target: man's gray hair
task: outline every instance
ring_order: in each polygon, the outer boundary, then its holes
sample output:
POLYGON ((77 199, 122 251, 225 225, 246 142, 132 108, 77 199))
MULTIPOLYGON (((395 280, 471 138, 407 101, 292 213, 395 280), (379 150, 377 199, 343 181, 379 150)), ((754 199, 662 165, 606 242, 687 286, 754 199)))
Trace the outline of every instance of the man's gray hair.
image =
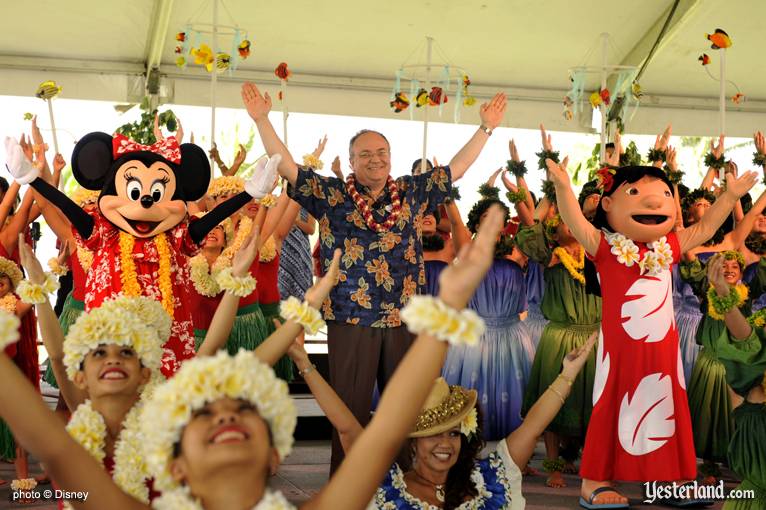
POLYGON ((377 131, 368 129, 363 129, 358 132, 350 139, 349 144, 349 157, 353 159, 353 146, 356 140, 361 136, 368 133, 373 133, 378 135, 382 137, 388 145, 390 151, 390 143, 386 137, 381 133, 377 131))

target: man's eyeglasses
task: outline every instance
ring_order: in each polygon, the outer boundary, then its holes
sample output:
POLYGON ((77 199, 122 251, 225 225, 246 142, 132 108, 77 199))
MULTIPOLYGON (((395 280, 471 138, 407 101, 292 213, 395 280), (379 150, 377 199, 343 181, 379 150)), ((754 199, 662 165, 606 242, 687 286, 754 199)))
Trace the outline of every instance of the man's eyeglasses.
POLYGON ((387 159, 390 155, 390 151, 382 149, 375 152, 365 151, 358 153, 358 157, 363 160, 368 160, 372 159, 373 155, 377 156, 380 159, 387 159))

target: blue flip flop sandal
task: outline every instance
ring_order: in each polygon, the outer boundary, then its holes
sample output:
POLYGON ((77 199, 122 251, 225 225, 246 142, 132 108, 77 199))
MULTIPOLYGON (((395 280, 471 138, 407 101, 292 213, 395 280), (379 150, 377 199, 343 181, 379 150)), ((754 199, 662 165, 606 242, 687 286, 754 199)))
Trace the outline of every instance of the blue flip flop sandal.
POLYGON ((598 504, 592 503, 596 496, 605 492, 613 492, 619 494, 619 492, 613 488, 608 486, 600 487, 594 490, 587 501, 581 496, 579 500, 580 506, 588 510, 601 510, 624 509, 628 509, 630 504, 616 503, 610 503, 598 504))

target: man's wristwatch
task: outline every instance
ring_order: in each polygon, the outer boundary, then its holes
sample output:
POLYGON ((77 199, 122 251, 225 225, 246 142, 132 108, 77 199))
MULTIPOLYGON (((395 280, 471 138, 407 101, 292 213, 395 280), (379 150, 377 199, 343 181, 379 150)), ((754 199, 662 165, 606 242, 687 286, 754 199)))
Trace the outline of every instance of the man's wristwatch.
POLYGON ((479 127, 479 129, 486 133, 489 137, 490 135, 491 137, 493 130, 483 124, 482 123, 479 127))

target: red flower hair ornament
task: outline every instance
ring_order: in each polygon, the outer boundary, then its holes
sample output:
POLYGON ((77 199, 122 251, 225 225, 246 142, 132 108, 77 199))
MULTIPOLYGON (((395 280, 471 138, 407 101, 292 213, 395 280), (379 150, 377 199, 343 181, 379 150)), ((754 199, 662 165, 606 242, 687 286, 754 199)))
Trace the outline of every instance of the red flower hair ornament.
POLYGON ((608 166, 605 166, 596 172, 596 177, 598 182, 597 187, 601 189, 602 193, 606 192, 610 192, 614 184, 614 176, 616 173, 616 169, 608 166))

